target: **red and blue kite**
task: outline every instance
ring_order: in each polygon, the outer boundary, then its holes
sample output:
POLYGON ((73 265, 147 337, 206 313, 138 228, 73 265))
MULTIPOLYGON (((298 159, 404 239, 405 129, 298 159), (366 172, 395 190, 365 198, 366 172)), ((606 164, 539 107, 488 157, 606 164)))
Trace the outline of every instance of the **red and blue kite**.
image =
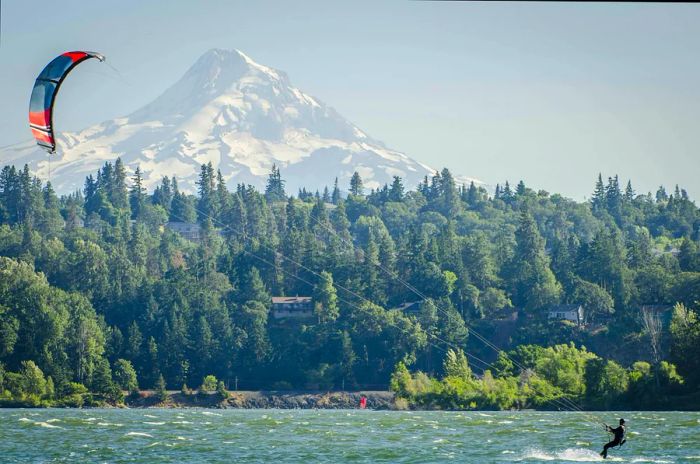
POLYGON ((53 108, 56 95, 62 82, 74 67, 86 60, 93 58, 104 61, 105 57, 98 53, 83 51, 74 51, 64 53, 51 61, 42 71, 37 78, 31 96, 29 111, 29 120, 32 133, 36 140, 37 144, 50 153, 55 153, 56 148, 53 125, 53 108))

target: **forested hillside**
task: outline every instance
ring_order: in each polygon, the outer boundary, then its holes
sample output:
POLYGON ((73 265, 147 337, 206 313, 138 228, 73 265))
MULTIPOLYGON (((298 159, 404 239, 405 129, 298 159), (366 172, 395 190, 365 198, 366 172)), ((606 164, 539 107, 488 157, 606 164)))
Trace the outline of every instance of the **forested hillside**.
POLYGON ((585 370, 599 361, 597 381, 620 368, 626 375, 625 393, 634 375, 656 380, 651 387, 680 395, 697 390, 700 367, 692 351, 700 352, 700 326, 696 312, 700 298, 700 211, 680 187, 651 194, 635 192, 631 183, 622 188, 617 176, 595 182, 590 202, 578 202, 520 184, 497 186, 493 196, 476 185, 458 186, 447 168, 411 190, 399 179, 377 191, 366 191, 357 172, 349 186, 332 185, 322 192, 285 192, 282 173, 273 167, 265 193, 244 184, 229 192, 222 176, 209 165, 202 165, 196 196, 179 191, 176 179, 165 177, 155 191, 145 192, 139 171, 129 180, 120 159, 86 179, 84 190, 60 197, 27 170, 6 166, 0 174, 0 394, 9 399, 76 397, 87 389, 110 397, 120 389, 197 386, 211 373, 232 389, 361 388, 386 389, 397 366, 391 385, 404 396, 421 404, 497 407, 544 403, 445 400, 478 388, 468 382, 501 381, 516 389, 522 366, 543 376, 542 394, 584 398, 594 374, 585 370), (298 320, 271 317, 271 296, 313 296, 314 317, 298 320), (585 309, 585 320, 578 324, 548 319, 549 309, 558 304, 576 304, 585 309), (419 389, 405 366, 449 383, 460 377, 460 387, 441 391, 436 401, 434 381, 425 376, 419 389), (469 334, 470 328, 512 351, 519 368, 469 334), (173 230, 172 223, 199 223, 197 239, 189 240, 173 230), (573 386, 555 379, 574 364, 577 374, 573 386), (417 311, 393 309, 420 300, 417 311), (532 346, 565 344, 548 353, 532 346), (569 343, 595 350, 599 358, 569 343), (477 358, 466 360, 460 350, 477 358))

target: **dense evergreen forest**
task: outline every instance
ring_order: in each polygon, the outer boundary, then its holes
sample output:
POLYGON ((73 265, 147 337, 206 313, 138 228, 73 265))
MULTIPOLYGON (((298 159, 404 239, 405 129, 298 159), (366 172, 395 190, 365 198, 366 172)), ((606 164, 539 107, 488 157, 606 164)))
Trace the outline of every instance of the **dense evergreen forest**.
POLYGON ((405 403, 430 407, 558 407, 566 400, 591 407, 698 407, 700 335, 700 211, 682 188, 639 194, 628 181, 623 188, 617 176, 594 182, 591 201, 578 202, 518 183, 498 185, 493 195, 479 185, 458 185, 447 168, 410 190, 397 176, 391 184, 369 192, 356 172, 349 186, 330 185, 322 192, 300 191, 290 196, 279 169, 273 167, 264 193, 244 184, 231 191, 210 164, 202 166, 196 196, 179 191, 176 178, 166 178, 150 193, 145 190, 138 168, 131 179, 118 159, 87 178, 83 190, 59 198, 50 185, 32 176, 27 168, 4 167, 0 173, 0 398, 6 404, 83 404, 86 398, 121 401, 121 391, 178 389, 224 381, 218 389, 393 389, 405 403), (313 296, 314 317, 295 321, 271 317, 271 296, 313 296), (550 310, 560 304, 581 305, 585 319, 577 323, 549 318, 550 310), (174 223, 198 223, 198 237, 190 241, 168 225, 174 223), (510 352, 509 356, 490 347, 484 339, 510 352))

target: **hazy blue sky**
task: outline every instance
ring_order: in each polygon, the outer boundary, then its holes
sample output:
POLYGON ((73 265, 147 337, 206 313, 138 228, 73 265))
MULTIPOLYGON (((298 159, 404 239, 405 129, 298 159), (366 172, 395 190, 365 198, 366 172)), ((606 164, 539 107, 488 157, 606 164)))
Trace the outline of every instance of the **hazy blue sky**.
POLYGON ((58 130, 73 130, 128 113, 150 101, 181 76, 197 57, 210 48, 238 48, 263 64, 286 71, 295 85, 329 104, 369 134, 423 162, 495 184, 507 179, 580 199, 589 195, 598 172, 632 179, 637 191, 655 190, 659 184, 685 186, 693 197, 700 197, 698 149, 700 142, 700 4, 544 4, 429 2, 351 2, 111 1, 2 1, 2 42, 0 46, 0 147, 31 138, 25 116, 32 82, 45 63, 58 53, 75 48, 103 52, 124 77, 98 63, 88 63, 64 85, 57 113, 58 130))

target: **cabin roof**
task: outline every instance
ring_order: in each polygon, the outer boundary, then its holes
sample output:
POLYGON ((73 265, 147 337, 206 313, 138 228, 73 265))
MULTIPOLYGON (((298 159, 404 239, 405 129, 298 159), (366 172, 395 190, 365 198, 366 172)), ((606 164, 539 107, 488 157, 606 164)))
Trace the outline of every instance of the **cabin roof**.
POLYGON ((304 296, 282 297, 276 297, 272 296, 272 304, 283 304, 304 303, 308 303, 312 301, 312 297, 308 296, 304 296))
POLYGON ((561 304, 559 305, 554 305, 549 307, 549 311, 552 312, 563 312, 578 311, 581 306, 580 304, 561 304))

